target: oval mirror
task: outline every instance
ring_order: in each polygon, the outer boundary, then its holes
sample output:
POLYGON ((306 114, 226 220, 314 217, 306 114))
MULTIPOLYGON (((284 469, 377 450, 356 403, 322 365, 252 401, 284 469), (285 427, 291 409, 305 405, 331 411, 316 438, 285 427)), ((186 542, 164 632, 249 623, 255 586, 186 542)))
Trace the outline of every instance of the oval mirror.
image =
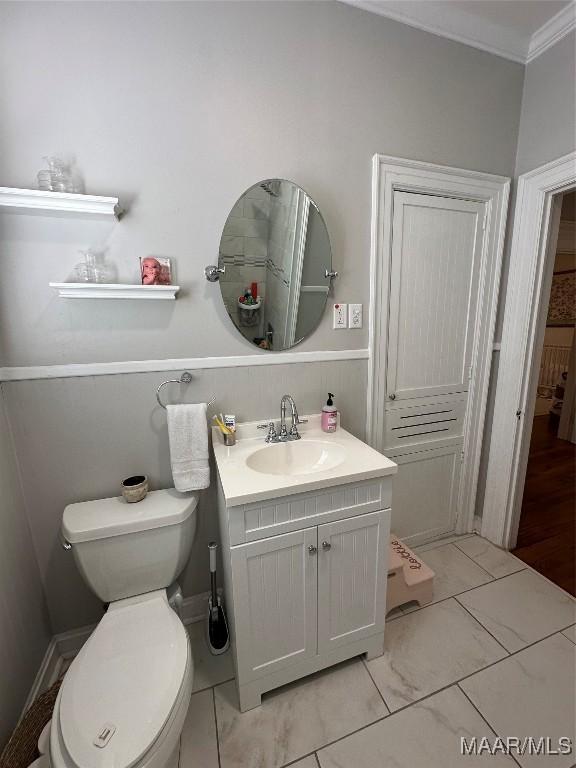
POLYGON ((332 266, 331 248, 327 229, 318 207, 306 192, 293 182, 280 179, 268 179, 254 185, 241 196, 228 216, 220 241, 219 266, 226 268, 219 280, 222 297, 230 318, 244 338, 264 349, 277 351, 288 349, 306 338, 318 325, 327 302, 332 266))

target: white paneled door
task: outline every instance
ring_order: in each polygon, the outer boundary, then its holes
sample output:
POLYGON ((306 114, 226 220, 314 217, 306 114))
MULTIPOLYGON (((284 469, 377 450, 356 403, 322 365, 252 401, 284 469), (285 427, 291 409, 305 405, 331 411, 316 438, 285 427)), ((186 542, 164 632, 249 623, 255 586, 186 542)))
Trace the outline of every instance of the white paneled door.
POLYGON ((399 515, 394 514, 394 534, 403 539, 412 539, 416 534, 424 540, 436 538, 447 532, 454 530, 458 511, 458 495, 462 463, 461 442, 456 445, 446 445, 442 447, 434 447, 426 446, 427 450, 408 453, 394 456, 394 460, 399 466, 394 482, 394 510, 397 506, 401 511, 399 515))
POLYGON ((383 449, 401 465, 395 484, 393 511, 393 530, 414 544, 454 530, 458 513, 459 487, 468 397, 472 376, 486 203, 464 199, 397 191, 393 195, 392 235, 388 334, 386 342, 385 408, 383 449))
POLYGON ((234 576, 234 607, 238 658, 245 660, 246 668, 241 672, 244 679, 255 679, 289 666, 308 657, 316 655, 317 649, 317 527, 267 538, 231 549, 231 563, 234 576))
POLYGON ((318 531, 318 651, 324 652, 356 640, 369 637, 383 631, 384 627, 386 598, 387 562, 386 558, 389 530, 389 511, 379 511, 319 526, 318 531))
POLYGON ((471 373, 472 347, 478 292, 478 276, 481 257, 485 205, 478 202, 404 192, 394 192, 394 202, 387 379, 387 395, 397 400, 436 396, 467 391, 471 373))

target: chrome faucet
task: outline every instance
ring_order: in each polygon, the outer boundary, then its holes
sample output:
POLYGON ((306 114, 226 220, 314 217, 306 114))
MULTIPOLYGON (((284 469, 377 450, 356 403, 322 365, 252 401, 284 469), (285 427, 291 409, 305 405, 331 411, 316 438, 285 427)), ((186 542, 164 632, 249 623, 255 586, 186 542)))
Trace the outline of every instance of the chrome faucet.
POLYGON ((280 412, 281 412, 280 423, 280 437, 285 440, 289 439, 300 439, 297 426, 300 422, 296 405, 292 396, 288 394, 284 394, 281 399, 280 412), (289 403, 291 411, 291 421, 292 421, 290 430, 288 433, 286 426, 286 403, 289 403))
POLYGON ((267 429, 268 431, 265 440, 268 443, 274 443, 291 441, 300 439, 300 435, 296 426, 308 422, 304 419, 300 419, 294 399, 290 394, 284 394, 281 399, 280 412, 281 410, 280 421, 280 430, 278 434, 272 421, 258 425, 258 429, 267 429), (290 404, 291 414, 291 426, 288 431, 286 424, 286 403, 290 404))

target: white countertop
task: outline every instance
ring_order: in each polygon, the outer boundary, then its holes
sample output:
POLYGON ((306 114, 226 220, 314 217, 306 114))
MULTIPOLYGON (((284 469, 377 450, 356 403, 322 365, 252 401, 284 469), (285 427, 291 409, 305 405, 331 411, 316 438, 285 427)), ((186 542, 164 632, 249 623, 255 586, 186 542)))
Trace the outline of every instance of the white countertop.
POLYGON ((396 464, 339 426, 335 433, 326 433, 321 430, 319 415, 308 416, 308 424, 298 425, 301 441, 295 441, 295 446, 306 441, 320 441, 334 444, 344 452, 345 457, 341 464, 325 470, 294 475, 268 474, 251 469, 246 462, 256 451, 263 448, 274 449, 276 444, 265 444, 266 431, 255 429, 259 421, 237 425, 236 446, 228 447, 223 444, 218 428, 214 427, 212 431, 214 453, 227 506, 235 506, 267 499, 395 474, 397 470, 396 464))

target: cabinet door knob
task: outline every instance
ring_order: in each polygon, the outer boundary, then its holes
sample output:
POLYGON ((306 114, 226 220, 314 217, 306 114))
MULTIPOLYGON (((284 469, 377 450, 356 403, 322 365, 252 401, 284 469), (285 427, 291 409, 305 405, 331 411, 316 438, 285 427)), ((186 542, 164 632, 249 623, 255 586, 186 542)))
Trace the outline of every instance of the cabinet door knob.
POLYGON ((395 400, 396 398, 396 394, 394 393, 390 393, 389 398, 391 400, 395 400))
POLYGON ((317 551, 317 547, 314 545, 309 545, 308 550, 310 554, 315 554, 317 551))
POLYGON ((323 540, 322 545, 323 550, 327 551, 331 549, 331 545, 328 541, 324 541, 323 540))

